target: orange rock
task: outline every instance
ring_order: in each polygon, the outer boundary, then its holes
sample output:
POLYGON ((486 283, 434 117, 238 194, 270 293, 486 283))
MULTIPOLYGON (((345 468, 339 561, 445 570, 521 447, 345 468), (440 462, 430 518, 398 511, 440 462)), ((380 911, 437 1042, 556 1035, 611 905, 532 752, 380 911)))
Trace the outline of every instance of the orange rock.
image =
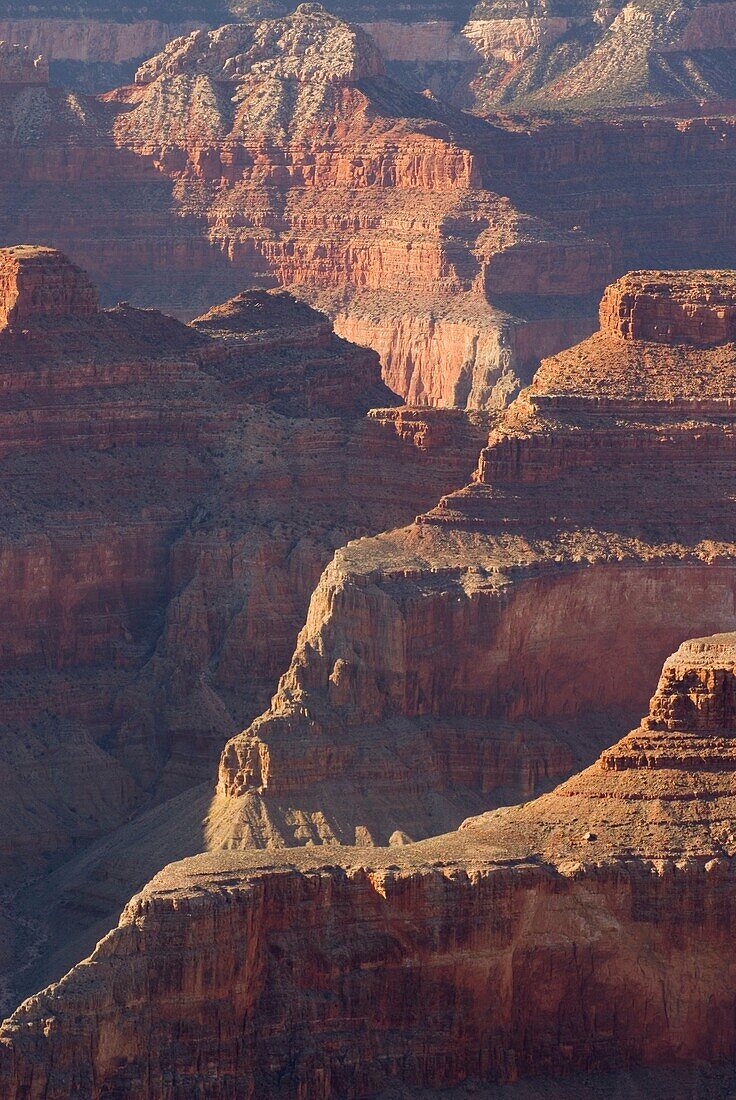
POLYGON ((50 319, 90 317, 98 311, 97 294, 87 276, 53 249, 17 246, 0 252, 0 328, 19 329, 50 319))
POLYGON ((729 273, 715 271, 689 272, 677 273, 633 272, 608 288, 601 303, 600 318, 602 331, 626 339, 671 344, 683 344, 706 347, 734 342, 736 338, 736 278, 729 273))
MULTIPOLYGON (((316 590, 292 662, 267 713, 228 744, 221 760, 218 816, 213 816, 210 843, 243 846, 328 840, 338 821, 341 840, 360 827, 381 844, 398 828, 415 839, 457 824, 463 807, 523 799, 594 754, 596 738, 605 739, 605 712, 637 713, 658 665, 688 629, 710 630, 735 627, 736 553, 730 515, 736 386, 732 344, 707 349, 626 339, 603 332, 544 363, 533 382, 502 415, 480 457, 474 481, 405 528, 339 550, 316 590), (308 819, 286 827, 295 809, 308 819), (701 472, 705 454, 710 467, 706 486, 701 472)), ((664 309, 675 294, 696 299, 703 276, 652 274, 647 285, 664 287, 651 310, 664 309)), ((726 273, 712 283, 728 286, 726 273)))
POLYGON ((25 1002, 0 1028, 0 1083, 8 1100, 99 1100, 107 1094, 163 1100, 173 1086, 181 1095, 302 1097, 317 1100, 463 1087, 492 1098, 495 1085, 530 1077, 554 1077, 555 1095, 635 1095, 638 1068, 668 1067, 669 1096, 688 1097, 698 1076, 732 1088, 736 1037, 733 1012, 736 969, 730 945, 736 920, 735 852, 736 633, 687 642, 666 664, 647 722, 583 773, 536 801, 467 821, 459 831, 427 841, 371 851, 331 848, 327 863, 305 850, 279 862, 272 853, 210 853, 167 867, 125 909, 118 925, 64 980, 25 1002), (668 746, 666 758, 632 757, 632 744, 642 735, 668 746), (663 712, 679 714, 677 731, 660 729, 663 712), (611 764, 621 754, 633 761, 623 772, 611 764))

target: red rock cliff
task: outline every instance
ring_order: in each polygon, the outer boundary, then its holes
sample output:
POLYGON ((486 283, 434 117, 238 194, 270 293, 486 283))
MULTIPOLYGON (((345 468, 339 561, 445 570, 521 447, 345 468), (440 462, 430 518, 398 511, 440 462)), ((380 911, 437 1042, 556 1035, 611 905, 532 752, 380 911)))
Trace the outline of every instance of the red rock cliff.
MULTIPOLYGON (((592 753, 606 712, 641 708, 653 670, 692 622, 707 630, 734 626, 734 547, 728 507, 734 439, 733 344, 704 350, 693 344, 649 342, 606 331, 544 363, 533 384, 505 413, 481 455, 475 481, 403 530, 350 544, 338 553, 317 587, 291 664, 267 713, 231 743, 223 754, 211 842, 243 846, 359 836, 385 843, 397 827, 414 838, 431 833, 437 820, 456 825, 463 808, 524 798, 592 753), (701 469, 707 453, 710 475, 705 489, 701 469), (292 825, 286 807, 301 811, 292 825)), ((649 311, 666 313, 672 296, 702 299, 700 273, 671 276, 662 272, 636 275, 642 285, 666 287, 649 311)), ((697 335, 721 322, 721 295, 700 302, 697 335)), ((713 285, 728 288, 729 275, 712 277, 713 285)))
POLYGON ((291 17, 230 25, 181 37, 139 69, 135 85, 95 101, 53 90, 31 113, 9 85, 0 95, 21 124, 7 128, 7 175, 15 184, 4 212, 9 240, 21 230, 61 245, 104 285, 105 296, 122 294, 142 304, 170 305, 189 315, 254 281, 297 287, 312 302, 344 318, 340 331, 364 342, 377 339, 375 319, 393 334, 384 353, 387 382, 421 403, 501 406, 537 364, 536 344, 554 350, 589 330, 587 295, 591 285, 602 287, 610 273, 609 248, 581 234, 552 229, 544 219, 523 217, 481 177, 480 164, 489 144, 495 166, 506 140, 501 131, 403 87, 385 74, 383 62, 369 35, 313 5, 302 5, 291 17), (450 346, 447 366, 432 363, 432 331, 445 323, 443 341, 450 346), (517 296, 512 308, 488 300, 503 293, 517 296), (565 324, 556 317, 559 296, 564 296, 565 324), (52 224, 47 212, 50 196, 57 210, 52 224), (90 212, 80 233, 79 209, 90 212), (390 296, 390 312, 378 298, 390 296), (33 119, 44 118, 43 134, 33 119))
POLYGON ((4 869, 21 872, 55 850, 116 825, 153 792, 158 798, 206 778, 243 705, 252 717, 262 708, 291 652, 311 591, 337 543, 409 518, 441 491, 463 481, 483 438, 484 426, 448 412, 448 428, 431 433, 438 411, 418 437, 399 431, 391 408, 380 418, 363 417, 370 405, 396 402, 381 382, 377 356, 335 337, 324 316, 283 294, 242 295, 190 327, 156 312, 123 306, 101 311, 88 277, 53 249, 16 248, 0 251, 0 453, 2 460, 0 567, 0 661, 4 707, 0 752, 6 779, 0 855, 4 869))
MULTIPOLYGON (((207 855, 166 868, 126 909, 119 924, 67 978, 22 1005, 0 1030, 0 1081, 9 1100, 101 1100, 102 1096, 162 1098, 170 1093, 217 1098, 255 1095, 328 1100, 464 1084, 473 1090, 530 1076, 700 1064, 732 1061, 736 1052, 732 940, 736 918, 733 834, 736 634, 688 642, 667 664, 647 722, 586 771, 535 802, 468 821, 459 832, 418 844, 367 853, 333 849, 327 866, 304 851, 280 866, 269 856, 207 855), (642 735, 664 747, 655 765, 635 745, 642 735), (623 772, 613 762, 623 757, 633 761, 623 772)), ((635 1095, 629 1074, 600 1080, 595 1095, 635 1095)))
POLYGON ((57 322, 61 319, 86 318, 93 316, 98 310, 97 294, 86 274, 71 264, 59 253, 52 249, 20 246, 3 250, 0 254, 0 328, 19 329, 46 321, 57 322))
POLYGON ((705 347, 722 344, 732 344, 736 335, 736 279, 729 273, 706 271, 681 273, 677 276, 653 280, 649 272, 631 273, 608 288, 601 303, 600 318, 602 331, 629 339, 671 344, 679 343, 705 347))

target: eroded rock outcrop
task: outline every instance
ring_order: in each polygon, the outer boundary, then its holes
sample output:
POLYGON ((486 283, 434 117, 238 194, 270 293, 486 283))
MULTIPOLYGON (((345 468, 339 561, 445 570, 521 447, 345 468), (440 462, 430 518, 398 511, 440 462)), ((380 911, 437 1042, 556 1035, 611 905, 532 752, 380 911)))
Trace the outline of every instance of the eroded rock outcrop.
POLYGON ((492 1086, 538 1075, 589 1074, 572 1086, 602 1096, 638 1096, 636 1077, 592 1077, 592 1073, 667 1065, 672 1096, 692 1096, 690 1066, 726 1062, 724 1074, 712 1073, 710 1095, 725 1096, 734 1079, 728 1063, 735 1057, 733 937, 736 918, 733 743, 736 736, 736 633, 687 642, 667 661, 647 719, 589 769, 538 800, 467 821, 458 832, 420 843, 367 852, 332 849, 328 865, 304 851, 275 866, 274 855, 212 854, 170 866, 127 906, 117 927, 61 982, 26 1002, 0 1029, 0 1081, 9 1100, 98 1100, 103 1096, 182 1096, 367 1097, 466 1084, 482 1097, 498 1097, 492 1086))
POLYGON ((650 273, 632 273, 608 288, 601 304, 601 328, 603 332, 629 339, 668 344, 679 343, 705 347, 733 343, 736 336, 736 277, 730 278, 721 272, 688 272, 653 281, 650 273))
POLYGON ((731 214, 736 136, 733 119, 518 120, 505 117, 484 121, 397 82, 369 35, 317 6, 304 4, 293 14, 184 35, 139 68, 136 82, 95 100, 60 88, 0 86, 3 201, 0 205, 0 229, 6 241, 51 241, 92 273, 107 302, 121 297, 191 316, 253 284, 288 287, 332 317, 342 335, 380 350, 387 384, 411 402, 491 409, 503 407, 529 379, 541 358, 586 336, 595 328, 595 304, 613 273, 646 266, 703 267, 723 264, 736 232, 731 214))
POLYGON ((358 415, 371 409, 400 404, 396 394, 380 381, 380 369, 375 352, 336 337, 330 319, 287 293, 253 290, 242 293, 193 322, 195 330, 223 339, 228 348, 227 376, 237 380, 239 391, 254 404, 265 405, 286 416, 358 415))
POLYGON ((340 321, 339 331, 362 342, 381 340, 387 383, 406 400, 500 408, 537 366, 540 349, 554 350, 590 331, 588 294, 611 275, 609 246, 519 211, 484 178, 484 163, 505 159, 503 131, 400 85, 388 73, 371 36, 315 5, 304 4, 286 18, 246 22, 183 36, 138 69, 135 82, 97 100, 51 88, 39 102, 27 103, 8 85, 0 94, 15 125, 6 127, 8 198, 0 223, 10 242, 18 232, 56 243, 92 272, 105 294, 177 310, 188 316, 252 283, 287 286, 340 321), (436 328, 450 351, 445 374, 434 362, 436 328))
POLYGON ((531 377, 541 358, 593 332, 596 300, 613 273, 643 267, 703 267, 723 264, 736 232, 731 214, 736 136, 733 119, 522 120, 505 118, 484 121, 398 83, 367 34, 312 4, 288 16, 247 22, 181 37, 140 68, 136 83, 96 100, 62 90, 1 85, 4 198, 0 208, 0 230, 8 242, 33 239, 58 245, 93 274, 106 302, 122 297, 192 315, 252 284, 288 287, 333 318, 341 335, 380 350, 387 384, 411 402, 494 409, 505 405, 531 377))
POLYGON ((602 330, 587 341, 544 362, 532 385, 508 408, 483 451, 473 483, 403 530, 350 544, 336 555, 315 592, 295 655, 267 714, 228 745, 221 762, 219 796, 211 817, 211 843, 229 846, 364 837, 385 844, 396 827, 415 839, 433 832, 433 823, 457 824, 464 805, 522 799, 593 754, 612 712, 635 713, 645 700, 653 670, 692 623, 707 631, 735 625, 734 524, 730 507, 734 432, 734 344, 700 347, 703 332, 717 331, 732 282, 730 273, 649 273, 627 277, 608 291, 602 303, 602 330), (684 340, 685 328, 672 328, 672 303, 696 303, 694 343, 662 343, 667 333, 657 324, 655 343, 633 338, 610 318, 629 313, 633 286, 646 288, 647 317, 670 317, 670 339, 684 340))
POLYGON ((53 327, 62 321, 86 320, 99 312, 97 293, 85 273, 71 264, 58 251, 29 246, 4 249, 0 254, 0 329, 16 330, 49 322, 53 327))
POLYGON ((5 782, 0 819, 2 869, 19 874, 49 854, 122 822, 138 804, 205 779, 242 706, 254 716, 261 709, 292 649, 312 589, 335 548, 355 534, 407 520, 442 488, 461 483, 485 434, 482 420, 448 412, 448 428, 431 431, 432 416, 413 417, 411 432, 399 429, 402 411, 386 408, 380 417, 364 417, 370 407, 397 403, 381 381, 377 355, 335 337, 325 317, 283 293, 246 292, 192 325, 124 304, 102 311, 88 276, 53 249, 18 247, 0 251, 0 516, 0 618, 3 724, 0 746, 5 782))

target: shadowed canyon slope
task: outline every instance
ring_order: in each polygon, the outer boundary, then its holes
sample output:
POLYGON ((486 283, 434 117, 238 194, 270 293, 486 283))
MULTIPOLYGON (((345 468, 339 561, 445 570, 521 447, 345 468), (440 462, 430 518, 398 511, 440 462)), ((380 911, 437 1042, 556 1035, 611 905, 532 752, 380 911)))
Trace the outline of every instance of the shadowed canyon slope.
POLYGON ((702 631, 736 626, 733 492, 736 283, 731 272, 632 273, 608 289, 601 305, 601 330, 585 342, 543 363, 533 383, 504 414, 485 447, 473 482, 405 529, 354 542, 339 551, 319 582, 292 662, 267 713, 227 746, 221 763, 218 799, 211 815, 212 842, 232 846, 271 843, 300 844, 334 835, 347 844, 366 837, 385 845, 395 829, 415 840, 456 824, 479 804, 523 798, 595 753, 614 714, 622 724, 642 707, 657 667, 690 627, 702 631))
POLYGON ((488 424, 456 411, 388 409, 366 416, 370 406, 397 404, 380 379, 376 354, 336 338, 327 318, 282 292, 245 292, 188 327, 164 315, 123 305, 102 311, 88 277, 54 250, 22 246, 0 251, 0 431, 2 536, 0 540, 3 800, 0 806, 0 863, 4 871, 27 871, 46 855, 121 823, 137 807, 211 777, 216 759, 239 714, 257 715, 287 661, 317 578, 337 547, 356 535, 408 520, 471 470, 488 424))
POLYGON ((736 633, 685 642, 666 662, 647 719, 585 771, 537 801, 468 820, 458 832, 417 844, 369 852, 332 848, 327 863, 304 851, 275 867, 273 856, 215 853, 170 866, 127 906, 117 927, 61 982, 26 1002, 0 1029, 0 1080, 6 1100, 195 1097, 224 1099, 247 1096, 336 1098, 416 1095, 411 1088, 441 1089, 465 1083, 480 1097, 501 1095, 482 1086, 532 1076, 578 1074, 577 1089, 557 1081, 555 1096, 641 1097, 632 1068, 665 1066, 670 1097, 725 1096, 734 1079, 733 1069, 693 1071, 692 1064, 728 1062, 736 1056, 732 938, 736 919, 733 746, 736 733, 736 633))
POLYGON ((17 83, 12 56, 0 70, 3 163, 0 229, 6 241, 53 243, 90 271, 107 301, 122 298, 191 315, 253 283, 287 286, 334 317, 338 333, 380 352, 387 384, 411 403, 500 408, 527 382, 540 359, 593 332, 595 302, 612 275, 637 267, 724 266, 734 247, 733 188, 736 183, 736 139, 733 119, 623 118, 617 121, 483 120, 397 83, 369 35, 308 3, 286 18, 230 25, 178 39, 137 71, 136 83, 96 99, 38 83, 17 83))

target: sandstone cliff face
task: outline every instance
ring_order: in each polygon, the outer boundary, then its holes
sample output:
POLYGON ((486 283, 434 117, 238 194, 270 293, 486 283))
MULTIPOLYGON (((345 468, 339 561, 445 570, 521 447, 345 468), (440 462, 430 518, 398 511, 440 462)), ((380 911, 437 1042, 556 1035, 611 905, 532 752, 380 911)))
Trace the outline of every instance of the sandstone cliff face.
POLYGON ((414 417, 410 431, 401 430, 402 411, 386 408, 381 418, 364 418, 370 406, 397 403, 381 381, 377 356, 336 337, 325 317, 285 294, 255 293, 230 301, 190 327, 156 312, 123 306, 102 311, 87 276, 54 250, 20 247, 0 252, 0 330, 1 578, 2 755, 5 776, 0 853, 3 869, 17 874, 55 850, 120 823, 143 799, 177 791, 206 777, 240 710, 257 715, 288 659, 310 594, 334 548, 354 535, 408 520, 443 489, 463 482, 488 426, 459 414, 414 417))
POLYGON ((17 247, 4 250, 0 256, 0 329, 22 330, 29 326, 77 318, 86 320, 98 312, 97 293, 85 273, 71 265, 56 250, 28 247, 17 247))
POLYGON ((0 227, 7 241, 35 240, 59 245, 93 274, 107 301, 122 297, 192 315, 252 284, 287 286, 337 320, 340 332, 380 350, 387 382, 406 400, 498 409, 529 381, 540 357, 588 335, 594 324, 594 299, 614 272, 654 265, 707 266, 724 262, 734 234, 732 206, 734 129, 732 120, 633 119, 616 122, 482 121, 396 83, 369 36, 314 5, 304 5, 294 15, 227 26, 182 37, 140 68, 136 83, 96 100, 55 88, 0 85, 4 188, 0 227))
POLYGON ((648 282, 647 273, 633 273, 608 288, 601 305, 601 331, 626 338, 661 343, 680 343, 705 347, 722 344, 733 344, 736 333, 736 281, 726 280, 720 272, 688 272, 666 281, 648 282))
POLYGON ((222 757, 218 798, 211 820, 210 843, 247 846, 363 836, 385 843, 397 827, 415 839, 433 832, 433 821, 455 826, 464 806, 524 798, 595 751, 603 711, 637 712, 645 699, 654 668, 677 643, 688 621, 708 631, 734 624, 733 530, 729 507, 733 442, 733 343, 702 350, 702 334, 717 332, 730 291, 730 274, 696 273, 674 277, 650 272, 626 277, 607 291, 601 309, 603 329, 586 342, 545 362, 533 383, 506 412, 482 452, 474 483, 444 500, 409 528, 351 544, 338 552, 317 588, 293 659, 267 714, 230 743, 222 757), (627 318, 646 316, 657 343, 637 339, 627 318), (685 339, 684 317, 693 303, 692 344, 663 344, 664 339, 685 339), (399 808, 386 813, 392 790, 402 790, 399 808), (702 488, 703 453, 709 454, 708 488, 702 488))
POLYGON ((129 23, 81 18, 77 19, 45 18, 37 14, 34 18, 0 18, 0 39, 22 46, 53 61, 69 61, 112 64, 142 60, 159 51, 173 38, 196 29, 196 24, 190 21, 170 23, 151 19, 129 23))
MULTIPOLYGON (((733 1060, 736 1049, 731 941, 734 925, 733 759, 736 634, 687 642, 667 661, 647 720, 586 771, 537 801, 468 821, 459 832, 426 842, 367 853, 333 849, 327 866, 305 851, 280 866, 259 856, 212 854, 170 866, 126 907, 118 927, 60 983, 26 1002, 0 1029, 0 1081, 9 1100, 150 1096, 356 1098, 465 1084, 487 1097, 482 1083, 509 1082, 527 1076, 733 1060)), ((595 1095, 635 1095, 614 1078, 595 1095)))
POLYGON ((300 296, 344 319, 339 330, 379 340, 368 321, 382 295, 393 302, 378 315, 391 347, 385 366, 389 385, 406 380, 399 395, 433 405, 499 406, 527 380, 538 361, 537 342, 552 351, 590 331, 588 292, 611 274, 609 246, 520 213, 482 178, 481 163, 502 132, 406 88, 390 77, 371 37, 314 5, 303 5, 291 17, 230 25, 181 37, 139 69, 135 83, 94 102, 50 87, 31 102, 11 85, 4 85, 7 159, 7 201, 0 222, 10 242, 15 234, 60 245, 102 284, 104 299, 119 296, 192 314, 254 282, 299 288, 300 296), (450 355, 445 374, 432 363, 432 327, 444 328, 450 355), (569 319, 561 326, 557 315, 560 301, 569 319), (421 333, 422 346, 415 349, 410 332, 421 333), (494 303, 505 294, 514 301, 494 303))

